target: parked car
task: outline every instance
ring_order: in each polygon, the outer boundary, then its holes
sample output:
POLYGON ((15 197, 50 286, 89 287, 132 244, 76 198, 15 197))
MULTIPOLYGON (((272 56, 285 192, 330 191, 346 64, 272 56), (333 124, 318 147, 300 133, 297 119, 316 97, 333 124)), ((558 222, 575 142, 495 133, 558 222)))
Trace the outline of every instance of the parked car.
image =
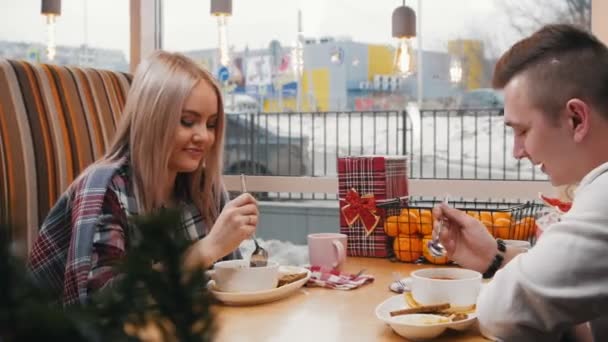
POLYGON ((224 161, 224 174, 231 174, 273 175, 288 176, 299 176, 306 175, 309 170, 310 159, 308 138, 295 135, 289 136, 273 132, 270 127, 260 126, 260 117, 266 114, 254 113, 226 113, 226 131, 224 161))
POLYGON ((504 98, 501 92, 490 88, 481 88, 468 91, 463 94, 458 102, 457 108, 462 109, 495 109, 504 107, 504 98))
POLYGON ((253 97, 248 95, 242 94, 228 94, 224 99, 224 109, 226 113, 234 113, 232 114, 241 113, 258 113, 259 109, 258 101, 253 97))

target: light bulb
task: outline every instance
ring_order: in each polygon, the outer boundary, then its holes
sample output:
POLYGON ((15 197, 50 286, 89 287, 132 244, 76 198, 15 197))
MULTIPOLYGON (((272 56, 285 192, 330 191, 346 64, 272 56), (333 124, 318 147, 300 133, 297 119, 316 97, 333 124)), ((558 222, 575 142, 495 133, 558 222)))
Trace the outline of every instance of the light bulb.
POLYGON ((50 61, 54 60, 56 54, 55 31, 55 15, 52 14, 48 14, 47 17, 47 59, 50 61))
POLYGON ((404 38, 399 38, 398 44, 395 55, 394 63, 394 67, 396 72, 402 75, 408 75, 411 71, 411 58, 409 46, 409 42, 408 38, 402 37, 404 38))
POLYGON ((228 19, 226 15, 220 15, 217 15, 218 25, 218 33, 220 60, 220 64, 223 66, 228 66, 230 61, 228 45, 227 32, 227 23, 228 19))
POLYGON ((456 83, 462 82, 461 81, 463 72, 461 63, 459 59, 457 58, 453 58, 450 63, 450 70, 449 68, 450 78, 451 82, 456 83))

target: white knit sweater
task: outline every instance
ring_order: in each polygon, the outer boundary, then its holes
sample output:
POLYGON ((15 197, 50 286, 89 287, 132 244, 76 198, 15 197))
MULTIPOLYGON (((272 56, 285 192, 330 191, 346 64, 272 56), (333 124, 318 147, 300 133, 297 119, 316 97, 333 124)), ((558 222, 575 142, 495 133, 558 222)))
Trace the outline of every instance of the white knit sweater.
MULTIPOLYGON (((500 270, 489 284, 481 291, 477 305, 480 328, 484 335, 507 341, 556 341, 567 330, 576 324, 608 316, 608 162, 591 171, 583 178, 576 192, 572 208, 568 213, 562 216, 562 220, 545 231, 539 241, 529 252, 518 255, 500 270)), ((596 341, 608 341, 608 336, 598 337, 596 334, 596 341)))

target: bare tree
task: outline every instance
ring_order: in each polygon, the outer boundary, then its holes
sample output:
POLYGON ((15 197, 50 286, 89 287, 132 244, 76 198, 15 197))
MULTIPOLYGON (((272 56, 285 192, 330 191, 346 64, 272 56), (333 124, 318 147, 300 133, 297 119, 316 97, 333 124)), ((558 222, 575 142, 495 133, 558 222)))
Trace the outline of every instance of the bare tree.
POLYGON ((501 25, 500 29, 488 30, 479 30, 479 23, 471 22, 469 30, 465 36, 473 39, 477 39, 483 42, 483 51, 486 64, 482 72, 483 84, 488 85, 492 75, 494 63, 513 43, 539 29, 546 24, 555 23, 567 23, 576 25, 585 29, 591 29, 591 0, 493 0, 497 15, 501 17, 492 19, 487 25, 500 22, 506 24, 501 25))
POLYGON ((567 23, 576 25, 589 30, 591 23, 591 0, 505 0, 498 2, 500 8, 509 21, 511 26, 519 35, 524 36, 529 34, 546 24, 553 23, 567 23))
POLYGON ((567 14, 563 19, 569 19, 572 24, 578 25, 584 28, 589 29, 591 26, 591 0, 565 0, 567 7, 567 14))
POLYGON ((585 29, 590 29, 591 25, 591 0, 494 0, 497 6, 497 14, 506 18, 507 26, 506 30, 499 30, 495 31, 489 30, 477 30, 476 36, 484 42, 486 58, 491 59, 498 58, 510 45, 521 38, 529 35, 543 26, 552 23, 567 23, 579 26, 585 29))

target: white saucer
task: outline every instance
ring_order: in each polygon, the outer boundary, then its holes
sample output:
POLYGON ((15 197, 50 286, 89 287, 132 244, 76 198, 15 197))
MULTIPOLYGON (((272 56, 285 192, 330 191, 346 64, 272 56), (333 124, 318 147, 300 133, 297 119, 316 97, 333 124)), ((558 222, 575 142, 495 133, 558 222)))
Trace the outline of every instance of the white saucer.
POLYGON ((409 339, 418 340, 435 338, 449 328, 461 331, 468 329, 477 319, 477 313, 468 314, 468 318, 464 320, 453 322, 442 323, 423 325, 409 323, 400 316, 391 317, 390 312, 395 310, 404 309, 409 307, 405 299, 404 295, 397 295, 389 298, 377 306, 375 311, 377 318, 385 322, 399 335, 409 339))
POLYGON ((251 305, 267 303, 281 299, 295 292, 305 285, 311 275, 310 271, 306 268, 293 266, 279 266, 279 273, 282 274, 298 273, 307 272, 307 275, 303 278, 296 281, 280 287, 264 291, 248 292, 226 292, 218 291, 215 286, 215 282, 212 280, 208 281, 207 287, 215 296, 221 302, 228 305, 251 305))

